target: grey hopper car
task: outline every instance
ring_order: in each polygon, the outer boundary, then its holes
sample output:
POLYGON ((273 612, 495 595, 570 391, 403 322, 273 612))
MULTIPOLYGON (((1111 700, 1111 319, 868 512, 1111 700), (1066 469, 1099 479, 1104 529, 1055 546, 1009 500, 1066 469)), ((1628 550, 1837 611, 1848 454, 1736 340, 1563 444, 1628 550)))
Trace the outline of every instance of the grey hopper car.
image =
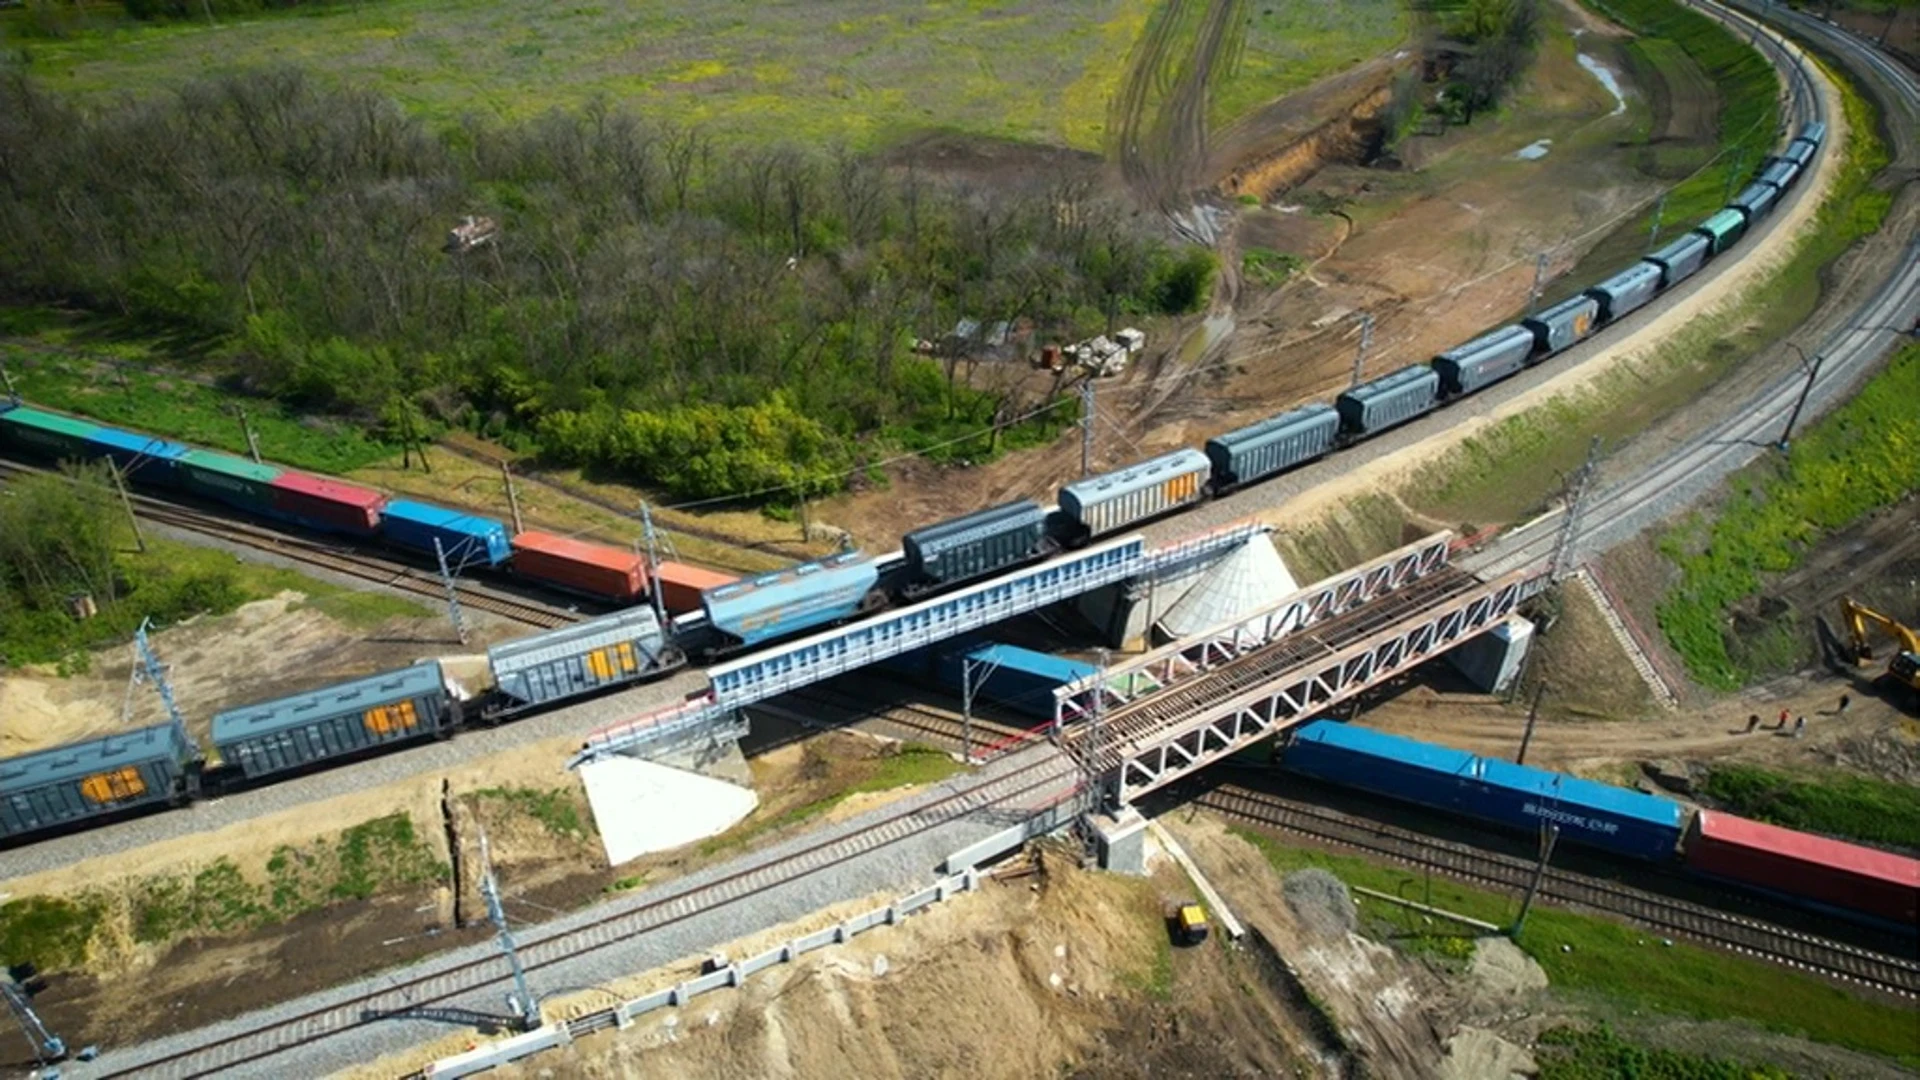
POLYGON ((1796 138, 1786 149, 1782 154, 1783 158, 1803 168, 1808 164, 1817 150, 1817 145, 1803 138, 1796 138))
POLYGON ((1220 491, 1252 482, 1323 455, 1332 449, 1339 426, 1338 413, 1332 406, 1317 403, 1289 411, 1209 440, 1205 445, 1205 452, 1212 465, 1214 486, 1220 491))
POLYGON ((488 650, 489 665, 505 711, 562 700, 649 678, 682 665, 685 657, 669 643, 654 610, 642 605, 592 620, 496 645, 488 650))
POLYGON ((1583 294, 1560 302, 1524 320, 1523 324, 1534 334, 1537 354, 1542 357, 1565 349, 1581 341, 1595 329, 1600 308, 1598 302, 1591 297, 1583 294))
POLYGON ((1611 322, 1644 305, 1656 296, 1662 284, 1662 266, 1647 259, 1631 267, 1600 282, 1586 291, 1586 295, 1598 302, 1602 321, 1611 322))
POLYGON ((10 839, 74 822, 101 817, 140 806, 180 802, 192 796, 197 776, 198 752, 179 726, 169 723, 62 746, 0 761, 0 838, 10 839))
POLYGON ((1098 536, 1202 499, 1212 470, 1207 456, 1193 449, 1181 449, 1118 471, 1066 484, 1059 491, 1059 509, 1082 529, 1085 536, 1098 536))
POLYGON ((1415 418, 1435 408, 1438 403, 1440 376, 1427 364, 1417 364, 1352 388, 1338 396, 1335 405, 1341 419, 1342 431, 1350 436, 1372 435, 1415 418))
POLYGON ((911 577, 908 591, 919 591, 989 575, 1044 553, 1046 512, 1032 501, 1019 500, 911 531, 902 536, 902 548, 911 577))
POLYGON ((1711 249, 1711 244, 1708 238, 1696 232, 1692 232, 1647 256, 1646 261, 1658 265, 1661 270, 1661 288, 1669 288, 1695 273, 1704 263, 1711 249))
POLYGON ((1475 392, 1483 387, 1521 371, 1535 347, 1534 334, 1524 327, 1516 324, 1504 327, 1442 353, 1434 358, 1432 366, 1439 377, 1442 395, 1449 398, 1475 392))
POLYGON ((1745 214, 1750 226, 1771 211, 1779 196, 1779 191, 1770 184, 1755 182, 1740 192, 1729 205, 1745 214))
POLYGON ((1800 170, 1800 165, 1788 159, 1776 159, 1762 171, 1758 179, 1761 182, 1772 184, 1783 193, 1793 182, 1800 170))
POLYGON ((1828 126, 1823 122, 1814 121, 1803 127, 1798 139, 1807 141, 1817 148, 1823 141, 1828 126))
POLYGON ((447 732, 456 719, 439 663, 430 661, 305 693, 225 711, 213 717, 212 736, 223 765, 239 768, 249 779, 300 768, 374 747, 447 732))

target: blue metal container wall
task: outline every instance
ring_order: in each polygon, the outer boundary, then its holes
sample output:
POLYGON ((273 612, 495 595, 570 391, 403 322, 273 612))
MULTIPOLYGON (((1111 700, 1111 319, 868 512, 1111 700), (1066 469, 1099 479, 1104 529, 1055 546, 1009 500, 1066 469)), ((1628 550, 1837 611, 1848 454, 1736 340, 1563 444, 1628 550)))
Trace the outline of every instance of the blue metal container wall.
POLYGON ((988 644, 971 648, 950 650, 942 654, 937 664, 940 680, 957 694, 962 691, 965 661, 974 660, 975 699, 1044 719, 1051 719, 1054 714, 1054 689, 1096 673, 1100 670, 1094 665, 1005 644, 988 644))
POLYGON ((597 619, 497 645, 487 651, 498 691, 522 705, 551 702, 642 679, 664 668, 668 642, 652 609, 640 606, 597 619))
POLYGON ((181 444, 111 428, 101 427, 88 436, 86 441, 94 451, 111 459, 115 465, 141 483, 174 486, 178 483, 175 472, 177 462, 189 452, 190 448, 181 444))
POLYGON ((1589 296, 1581 295, 1560 302, 1524 320, 1522 324, 1534 333, 1537 353, 1552 353, 1565 349, 1582 340, 1596 328, 1600 304, 1589 296))
POLYGON ((701 602, 712 626, 750 645, 855 616, 878 581, 878 568, 864 555, 853 553, 704 591, 701 602))
POLYGON ((1299 730, 1284 752, 1285 767, 1305 775, 1449 812, 1466 815, 1527 832, 1536 832, 1544 822, 1560 825, 1562 840, 1651 861, 1667 861, 1677 852, 1684 815, 1678 803, 1596 783, 1321 720, 1299 730))
POLYGON ((1617 319, 1647 303, 1659 292, 1662 276, 1662 268, 1657 262, 1643 261, 1599 283, 1586 292, 1600 304, 1600 318, 1610 321, 1617 319))
POLYGON ((907 533, 902 537, 902 549, 912 570, 931 581, 956 582, 989 574, 1028 558, 1037 551, 1044 534, 1046 512, 1029 500, 991 508, 907 533))
POLYGON ((195 757, 191 745, 177 726, 169 723, 55 748, 0 761, 0 837, 16 837, 67 823, 170 800, 180 791, 185 763, 195 757), (90 796, 82 787, 91 779, 120 773, 132 769, 138 782, 131 783, 125 775, 116 775, 110 789, 115 795, 105 800, 90 796))
POLYGON ((267 775, 350 754, 381 744, 398 743, 435 734, 448 727, 453 718, 439 663, 431 661, 302 694, 225 711, 213 717, 212 738, 224 764, 241 768, 249 778, 267 775))
POLYGON ((1252 482, 1323 455, 1331 449, 1339 426, 1338 412, 1329 405, 1318 403, 1293 410, 1208 440, 1204 447, 1216 480, 1224 484, 1243 484, 1252 482))
POLYGON ((1662 267, 1661 287, 1669 288, 1693 274, 1703 265, 1711 249, 1710 240, 1696 231, 1676 240, 1648 256, 1646 260, 1662 267))
POLYGON ((1372 434, 1411 420, 1435 408, 1438 403, 1439 375, 1428 365, 1420 364, 1407 367, 1344 392, 1336 400, 1335 405, 1340 415, 1343 431, 1372 434))
POLYGON ((1202 499, 1212 466, 1205 453, 1184 448, 1108 474, 1069 483, 1059 490, 1059 508, 1097 536, 1202 499))
POLYGON ((433 552, 435 539, 439 540, 450 565, 499 565, 511 559, 512 552, 508 528, 501 521, 408 500, 393 500, 382 511, 382 534, 395 544, 429 553, 433 552))
POLYGON ((1522 370, 1534 347, 1534 335, 1525 327, 1515 324, 1500 329, 1436 356, 1432 364, 1446 393, 1455 395, 1471 393, 1522 370))

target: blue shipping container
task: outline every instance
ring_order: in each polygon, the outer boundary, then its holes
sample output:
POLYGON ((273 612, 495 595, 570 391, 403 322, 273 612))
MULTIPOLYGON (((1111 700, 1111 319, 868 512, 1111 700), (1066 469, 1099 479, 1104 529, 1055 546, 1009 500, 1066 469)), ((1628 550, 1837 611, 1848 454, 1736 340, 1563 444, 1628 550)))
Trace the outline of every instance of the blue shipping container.
POLYGON ((382 513, 381 533, 394 544, 431 554, 434 550, 434 540, 438 539, 451 568, 476 565, 497 566, 508 561, 513 553, 506 524, 493 519, 462 513, 433 505, 406 500, 395 500, 387 503, 382 513))
POLYGON ((701 601, 711 626, 732 636, 748 646, 853 617, 866 607, 879 577, 876 565, 863 553, 852 552, 703 591, 701 601))
POLYGON ((944 653, 937 664, 939 679, 957 694, 962 691, 965 665, 971 661, 974 699, 1047 720, 1054 716, 1054 689, 1098 673, 1098 666, 1010 645, 991 643, 971 648, 952 649, 944 653))
POLYGON ((1682 834, 1683 808, 1673 801, 1574 777, 1526 767, 1336 722, 1316 721, 1295 732, 1282 758, 1287 769, 1333 783, 1533 833, 1544 824, 1558 824, 1563 840, 1649 861, 1668 861, 1674 857, 1682 834))
POLYGON ((84 439, 93 450, 110 458, 117 467, 138 482, 172 487, 177 484, 176 463, 190 452, 191 447, 161 439, 100 426, 84 439))

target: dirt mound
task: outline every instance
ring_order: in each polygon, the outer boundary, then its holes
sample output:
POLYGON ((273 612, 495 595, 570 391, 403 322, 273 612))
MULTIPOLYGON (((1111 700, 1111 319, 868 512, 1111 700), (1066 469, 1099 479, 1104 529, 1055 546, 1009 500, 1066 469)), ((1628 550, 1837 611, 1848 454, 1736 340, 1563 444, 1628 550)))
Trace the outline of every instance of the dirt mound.
POLYGON ((1524 1049, 1484 1029, 1472 1027, 1464 1027, 1447 1041, 1447 1053, 1437 1074, 1443 1080, 1500 1080, 1504 1078, 1520 1078, 1534 1075, 1537 1067, 1532 1055, 1524 1049))
POLYGON ((1252 194, 1264 199, 1299 184, 1331 163, 1366 164, 1378 150, 1383 133, 1377 118, 1393 96, 1390 87, 1382 85, 1359 99, 1344 114, 1327 121, 1307 134, 1245 162, 1228 173, 1220 182, 1220 190, 1228 195, 1252 194))
POLYGON ((1346 885, 1336 876, 1325 870, 1309 869, 1287 874, 1283 882, 1283 891, 1288 907, 1303 927, 1318 936, 1329 938, 1343 938, 1357 927, 1356 908, 1346 885))
POLYGON ((1548 978, 1542 967, 1506 937, 1489 937, 1478 939, 1468 973, 1486 995, 1498 998, 1515 997, 1548 987, 1548 978))

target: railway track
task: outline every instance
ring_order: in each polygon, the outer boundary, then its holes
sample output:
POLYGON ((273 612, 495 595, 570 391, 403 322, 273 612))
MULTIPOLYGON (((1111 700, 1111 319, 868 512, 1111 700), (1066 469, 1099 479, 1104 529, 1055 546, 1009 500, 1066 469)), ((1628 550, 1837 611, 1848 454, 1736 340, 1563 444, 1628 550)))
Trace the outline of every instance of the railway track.
MULTIPOLYGON (((136 514, 140 519, 270 553, 307 565, 443 603, 447 588, 437 575, 346 546, 295 535, 145 495, 129 493, 136 514)), ((461 605, 544 630, 579 622, 579 615, 556 606, 509 596, 455 579, 461 605)), ((0 459, 0 478, 29 473, 47 473, 51 470, 0 459)))
MULTIPOLYGON (((1549 867, 1541 883, 1539 896, 1557 903, 1609 913, 1662 934, 1691 940, 1910 1001, 1920 999, 1920 960, 1865 949, 1611 881, 1549 867)), ((1245 788, 1223 786, 1196 797, 1192 803, 1231 817, 1365 852, 1473 884, 1518 891, 1526 888, 1536 867, 1535 861, 1441 840, 1363 818, 1245 788)))
MULTIPOLYGON (((969 741, 969 733, 961 718, 946 710, 910 700, 870 701, 840 688, 829 681, 785 693, 775 701, 799 702, 813 705, 850 718, 850 722, 876 721, 911 733, 958 754, 969 741)), ((1023 730, 976 716, 971 725, 971 746, 976 753, 984 746, 1026 734, 1023 730)))
MULTIPOLYGON (((1043 753, 992 778, 981 779, 927 803, 887 814, 857 832, 827 839, 665 896, 638 899, 581 925, 523 937, 518 950, 526 972, 535 973, 716 908, 746 901, 781 885, 831 869, 879 849, 986 809, 1050 804, 1074 794, 1078 772, 1060 754, 1043 753)), ((460 1011, 459 999, 497 1001, 490 988, 510 986, 510 975, 498 955, 488 948, 478 958, 447 961, 419 973, 401 972, 384 977, 376 989, 138 1061, 101 1058, 98 1071, 78 1072, 83 1076, 188 1078, 212 1075, 243 1067, 258 1071, 265 1060, 369 1025, 460 1011)))

